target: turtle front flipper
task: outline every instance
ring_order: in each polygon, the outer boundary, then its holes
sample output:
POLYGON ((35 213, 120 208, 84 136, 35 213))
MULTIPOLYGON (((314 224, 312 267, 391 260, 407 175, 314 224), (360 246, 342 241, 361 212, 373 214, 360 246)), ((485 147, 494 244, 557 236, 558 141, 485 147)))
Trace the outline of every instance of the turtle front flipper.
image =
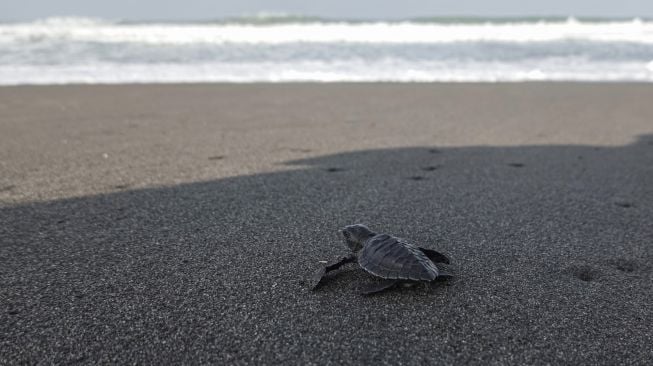
POLYGON ((450 264, 450 259, 445 255, 441 253, 431 249, 421 247, 417 248, 424 253, 432 262, 437 263, 441 263, 450 264))
POLYGON ((318 287, 325 275, 329 272, 337 269, 348 263, 356 262, 356 256, 352 254, 352 255, 345 256, 341 257, 338 261, 320 267, 313 275, 311 278, 310 290, 314 290, 318 287))
POLYGON ((375 294, 389 289, 395 286, 400 281, 392 279, 388 279, 380 281, 360 287, 360 294, 365 296, 375 294))
POLYGON ((356 256, 352 254, 349 255, 341 257, 338 261, 334 262, 331 264, 329 264, 325 267, 327 272, 338 269, 339 268, 346 264, 354 262, 358 259, 357 258, 356 256))

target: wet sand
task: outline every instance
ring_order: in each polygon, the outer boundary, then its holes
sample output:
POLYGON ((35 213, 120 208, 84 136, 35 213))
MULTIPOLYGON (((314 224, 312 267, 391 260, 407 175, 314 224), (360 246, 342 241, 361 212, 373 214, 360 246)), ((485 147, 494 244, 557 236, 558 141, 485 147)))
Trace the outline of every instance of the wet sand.
POLYGON ((183 85, 0 87, 0 360, 0 364, 33 363, 124 363, 343 364, 369 363, 516 364, 645 364, 653 354, 653 108, 653 86, 646 84, 527 83, 523 84, 373 84, 183 85), (347 253, 337 229, 357 221, 451 255, 456 280, 432 286, 392 290, 370 298, 356 295, 356 287, 374 280, 353 265, 337 272, 317 292, 306 291, 306 279, 319 263, 347 253))

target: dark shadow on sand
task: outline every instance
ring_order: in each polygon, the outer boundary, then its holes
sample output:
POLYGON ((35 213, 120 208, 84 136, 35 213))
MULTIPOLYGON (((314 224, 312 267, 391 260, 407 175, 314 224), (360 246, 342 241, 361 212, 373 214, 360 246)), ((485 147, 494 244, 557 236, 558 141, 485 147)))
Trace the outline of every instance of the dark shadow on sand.
POLYGON ((418 363, 436 360, 444 364, 531 364, 535 363, 642 364, 653 354, 653 267, 653 136, 648 135, 628 146, 425 147, 352 152, 290 162, 292 170, 153 189, 131 190, 125 186, 115 193, 0 208, 0 363, 260 363, 418 363), (370 277, 353 267, 342 270, 316 292, 307 292, 304 280, 322 260, 329 260, 346 252, 336 229, 357 222, 451 254, 457 280, 435 286, 429 293, 422 288, 398 289, 368 299, 353 292, 370 277))

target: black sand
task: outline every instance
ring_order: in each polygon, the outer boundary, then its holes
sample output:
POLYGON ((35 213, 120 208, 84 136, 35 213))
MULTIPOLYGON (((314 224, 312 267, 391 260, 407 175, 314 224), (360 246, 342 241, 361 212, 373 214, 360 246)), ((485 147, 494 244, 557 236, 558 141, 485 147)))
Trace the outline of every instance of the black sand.
POLYGON ((235 364, 648 364, 653 354, 653 86, 578 84, 436 85, 155 86, 117 87, 3 88, 0 92, 0 333, 0 364, 46 363, 235 364), (430 288, 396 289, 370 298, 355 295, 356 286, 372 279, 353 266, 338 272, 316 292, 306 292, 306 279, 321 261, 346 253, 337 229, 357 221, 450 254, 457 279, 430 288))

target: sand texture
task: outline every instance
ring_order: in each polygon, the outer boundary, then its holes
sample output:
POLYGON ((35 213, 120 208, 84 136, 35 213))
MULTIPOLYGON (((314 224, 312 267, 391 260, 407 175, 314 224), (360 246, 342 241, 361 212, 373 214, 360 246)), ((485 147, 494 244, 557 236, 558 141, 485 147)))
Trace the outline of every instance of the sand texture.
POLYGON ((0 87, 0 364, 197 364, 496 364, 644 365, 653 359, 653 90, 650 84, 331 84, 0 87), (430 288, 399 288, 369 298, 356 295, 357 287, 374 280, 353 265, 338 271, 316 292, 306 291, 307 279, 319 263, 347 253, 337 229, 358 222, 450 254, 456 279, 430 288))

